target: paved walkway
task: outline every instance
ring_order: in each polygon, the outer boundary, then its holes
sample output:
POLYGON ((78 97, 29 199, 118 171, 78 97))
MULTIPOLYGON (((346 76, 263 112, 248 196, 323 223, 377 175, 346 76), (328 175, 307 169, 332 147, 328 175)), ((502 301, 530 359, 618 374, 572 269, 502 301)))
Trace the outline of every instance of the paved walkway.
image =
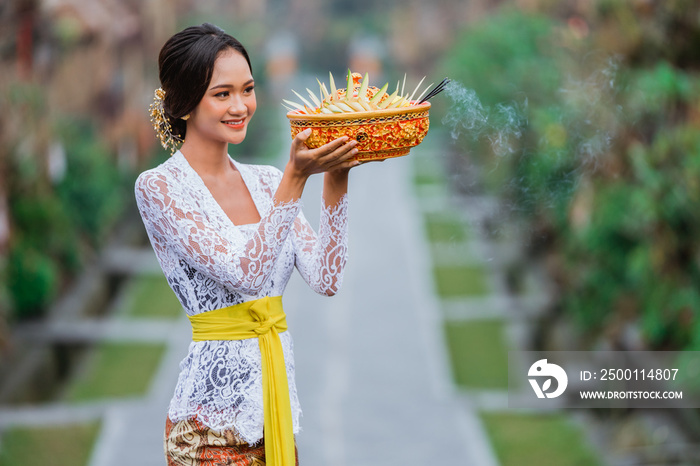
POLYGON ((178 321, 179 325, 169 333, 168 349, 148 394, 144 399, 125 407, 115 405, 105 412, 102 429, 93 453, 89 466, 156 466, 165 465, 163 450, 163 435, 168 404, 177 380, 180 360, 185 356, 191 339, 190 323, 184 318, 178 321))
MULTIPOLYGON (((314 466, 419 465, 436 463, 487 466, 497 464, 474 411, 457 399, 452 387, 442 335, 438 303, 434 297, 431 270, 421 219, 410 183, 410 157, 359 167, 351 174, 350 199, 350 259, 341 292, 333 298, 314 296, 296 276, 285 294, 285 303, 295 338, 297 377, 304 414, 303 421, 304 430, 298 439, 301 463, 314 466)), ((320 187, 308 186, 305 196, 305 214, 310 217, 315 213, 320 187)))

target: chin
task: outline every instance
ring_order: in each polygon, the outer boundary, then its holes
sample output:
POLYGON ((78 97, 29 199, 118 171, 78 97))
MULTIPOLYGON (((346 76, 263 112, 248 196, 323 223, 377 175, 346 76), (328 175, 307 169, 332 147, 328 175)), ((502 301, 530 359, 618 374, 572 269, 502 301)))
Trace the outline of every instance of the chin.
POLYGON ((245 139, 247 132, 248 131, 242 131, 242 132, 233 137, 229 137, 227 142, 231 144, 238 144, 242 143, 245 139))
POLYGON ((229 141, 229 143, 235 145, 240 144, 244 142, 245 138, 237 138, 229 141))

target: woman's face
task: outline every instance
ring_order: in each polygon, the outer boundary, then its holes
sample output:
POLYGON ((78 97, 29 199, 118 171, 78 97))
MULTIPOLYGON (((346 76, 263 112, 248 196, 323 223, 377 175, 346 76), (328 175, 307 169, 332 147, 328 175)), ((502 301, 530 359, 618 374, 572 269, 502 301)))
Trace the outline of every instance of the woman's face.
POLYGON ((230 49, 220 53, 215 62, 212 78, 205 95, 192 113, 187 123, 187 138, 192 137, 194 132, 198 138, 237 144, 244 140, 248 124, 256 109, 256 99, 254 89, 254 81, 247 61, 239 52, 230 49))

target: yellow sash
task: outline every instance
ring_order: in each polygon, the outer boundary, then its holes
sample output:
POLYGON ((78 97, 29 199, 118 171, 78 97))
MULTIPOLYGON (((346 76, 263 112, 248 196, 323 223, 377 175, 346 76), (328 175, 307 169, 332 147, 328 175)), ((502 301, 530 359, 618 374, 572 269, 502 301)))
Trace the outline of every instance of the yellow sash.
POLYGON ((286 318, 282 306, 282 296, 266 297, 244 303, 202 313, 189 317, 192 327, 194 341, 219 340, 235 340, 258 338, 261 353, 264 412, 264 429, 266 464, 270 466, 295 466, 295 453, 292 418, 286 369, 282 347, 278 333, 287 330, 286 318))

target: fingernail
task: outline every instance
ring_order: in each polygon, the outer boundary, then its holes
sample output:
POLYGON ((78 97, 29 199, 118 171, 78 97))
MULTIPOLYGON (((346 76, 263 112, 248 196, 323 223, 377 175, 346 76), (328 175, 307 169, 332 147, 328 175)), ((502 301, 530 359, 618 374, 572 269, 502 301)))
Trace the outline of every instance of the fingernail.
POLYGON ((302 132, 304 135, 308 135, 310 134, 312 130, 311 128, 308 128, 302 132))

